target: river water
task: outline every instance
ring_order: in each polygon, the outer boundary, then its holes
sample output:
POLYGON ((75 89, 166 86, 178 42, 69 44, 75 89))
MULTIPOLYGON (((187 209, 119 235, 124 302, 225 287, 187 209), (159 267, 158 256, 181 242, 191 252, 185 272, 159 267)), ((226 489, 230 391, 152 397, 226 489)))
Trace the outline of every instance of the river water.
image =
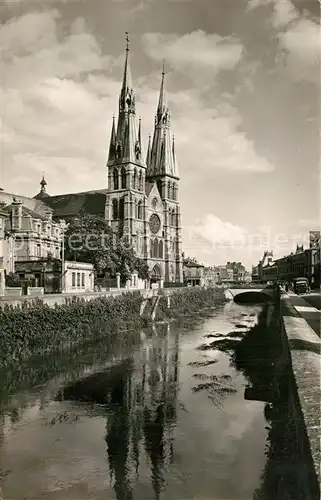
POLYGON ((231 302, 187 318, 184 322, 158 325, 153 329, 139 333, 139 342, 123 343, 120 336, 110 345, 89 346, 70 360, 39 363, 33 368, 32 387, 26 382, 24 390, 8 394, 2 391, 2 432, 0 436, 0 470, 4 500, 153 500, 253 500, 266 462, 264 451, 267 439, 264 402, 244 400, 244 391, 247 383, 242 373, 237 371, 230 360, 233 347, 257 321, 260 306, 242 306, 231 302))

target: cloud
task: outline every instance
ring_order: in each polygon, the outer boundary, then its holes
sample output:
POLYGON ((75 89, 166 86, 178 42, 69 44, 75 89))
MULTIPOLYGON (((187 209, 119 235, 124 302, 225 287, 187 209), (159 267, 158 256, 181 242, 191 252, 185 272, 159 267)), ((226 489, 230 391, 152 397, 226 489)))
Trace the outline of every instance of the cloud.
MULTIPOLYGON (((116 68, 119 57, 104 54, 96 38, 89 31, 84 19, 78 18, 62 31, 60 13, 56 10, 26 14, 11 20, 0 27, 0 43, 3 55, 4 76, 2 93, 3 143, 3 164, 6 189, 17 190, 16 183, 20 182, 20 189, 31 195, 35 193, 40 173, 44 170, 48 184, 48 191, 53 194, 63 191, 78 191, 106 186, 105 162, 109 145, 111 117, 117 110, 122 68, 116 68), (119 72, 118 78, 109 76, 108 70, 113 64, 113 71, 119 72)), ((202 95, 202 89, 181 91, 177 89, 168 93, 173 119, 173 132, 177 131, 176 138, 178 160, 184 176, 189 176, 192 182, 196 174, 210 179, 217 168, 233 171, 266 172, 273 170, 273 166, 256 154, 254 146, 241 129, 242 121, 236 109, 227 101, 210 103, 202 95)), ((232 67, 237 62, 240 52, 234 48, 225 62, 223 55, 230 53, 221 40, 205 36, 203 32, 196 32, 181 38, 171 38, 175 48, 173 62, 185 45, 193 43, 206 51, 200 65, 210 66, 219 61, 215 69, 232 67), (211 45, 217 49, 213 57, 210 52, 211 45)), ((159 88, 159 74, 151 74, 143 77, 137 89, 137 113, 143 116, 144 141, 153 129, 153 120, 159 88)), ((195 50, 192 56, 194 67, 198 64, 195 50)), ((169 50, 169 41, 166 37, 165 49, 169 50)), ((187 57, 182 67, 187 64, 187 57)))
POLYGON ((277 32, 276 37, 278 41, 280 51, 278 61, 279 64, 285 65, 292 79, 296 81, 306 81, 314 83, 319 83, 320 73, 320 26, 308 18, 305 12, 301 13, 290 0, 249 0, 247 7, 248 11, 260 7, 272 6, 271 17, 272 26, 277 32))
POLYGON ((186 72, 193 78, 197 78, 199 70, 210 71, 214 75, 223 70, 229 70, 235 67, 240 61, 242 57, 243 47, 239 42, 227 37, 222 37, 215 34, 208 35, 203 31, 199 30, 191 33, 180 36, 174 34, 146 33, 143 37, 143 45, 147 54, 153 59, 159 61, 163 59, 176 70, 186 72))

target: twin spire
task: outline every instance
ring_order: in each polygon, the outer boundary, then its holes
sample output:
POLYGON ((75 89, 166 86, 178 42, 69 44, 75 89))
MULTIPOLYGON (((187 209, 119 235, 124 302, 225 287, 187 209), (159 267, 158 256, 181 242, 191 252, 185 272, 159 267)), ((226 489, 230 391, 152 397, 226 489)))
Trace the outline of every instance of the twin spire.
POLYGON ((116 128, 115 117, 113 118, 108 163, 108 166, 117 165, 130 162, 146 168, 147 165, 147 178, 154 178, 157 176, 165 174, 178 178, 178 174, 176 166, 174 142, 170 139, 170 112, 167 104, 164 80, 165 80, 165 70, 163 65, 159 98, 155 119, 155 126, 153 140, 149 136, 149 142, 146 163, 144 158, 142 142, 141 121, 137 124, 136 117, 136 112, 135 93, 133 89, 129 59, 129 41, 128 32, 126 32, 126 38, 125 61, 122 85, 119 100, 119 111, 117 127, 116 128))

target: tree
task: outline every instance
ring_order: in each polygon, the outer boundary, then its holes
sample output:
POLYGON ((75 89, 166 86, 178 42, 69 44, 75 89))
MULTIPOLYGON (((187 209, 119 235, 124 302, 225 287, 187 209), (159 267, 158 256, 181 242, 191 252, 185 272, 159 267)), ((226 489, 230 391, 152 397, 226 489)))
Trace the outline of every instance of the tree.
POLYGON ((119 272, 123 279, 128 279, 134 270, 137 270, 139 277, 146 280, 149 276, 147 264, 141 259, 137 257, 132 247, 122 239, 117 238, 114 232, 104 219, 92 215, 84 214, 72 220, 69 225, 65 234, 65 259, 75 260, 92 263, 96 271, 100 274, 110 273, 111 276, 115 276, 119 272))

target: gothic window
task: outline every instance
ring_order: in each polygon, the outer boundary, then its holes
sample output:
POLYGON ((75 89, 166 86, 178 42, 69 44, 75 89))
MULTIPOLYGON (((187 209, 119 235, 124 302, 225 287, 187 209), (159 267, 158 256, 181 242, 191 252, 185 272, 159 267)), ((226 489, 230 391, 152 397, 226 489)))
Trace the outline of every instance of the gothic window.
POLYGON ((121 147, 119 143, 116 148, 116 155, 117 159, 120 159, 121 157, 121 147))
POLYGON ((138 203, 136 199, 135 198, 134 205, 134 216, 137 220, 138 216, 138 203))
POLYGON ((113 218, 114 220, 118 219, 118 201, 117 199, 113 199, 112 202, 112 206, 113 218))
POLYGON ((150 258, 153 258, 153 241, 154 240, 150 239, 150 258))
POLYGON ((176 202, 177 198, 177 185, 175 182, 173 185, 173 200, 175 200, 176 202))
POLYGON ((154 240, 153 249, 153 257, 156 258, 158 257, 158 240, 156 239, 154 240))
POLYGON ((162 239, 159 243, 158 254, 159 252, 159 258, 161 258, 162 260, 163 256, 163 244, 162 239))
POLYGON ((176 215, 174 211, 174 209, 171 214, 171 225, 174 226, 176 225, 176 215))
POLYGON ((175 238, 173 238, 173 240, 171 244, 172 244, 172 251, 175 255, 175 238))
POLYGON ((126 171, 124 167, 122 167, 121 172, 121 179, 122 189, 126 189, 126 171))
POLYGON ((118 190, 119 188, 118 174, 118 170, 116 169, 114 169, 113 172, 113 178, 114 190, 118 190))
POLYGON ((135 189, 136 189, 137 183, 137 171, 135 168, 133 175, 133 179, 132 188, 135 189))
POLYGON ((141 220, 142 220, 143 216, 143 211, 142 202, 141 199, 138 203, 138 216, 137 218, 141 220))
POLYGON ((140 171, 139 176, 139 190, 142 191, 143 191, 143 180, 142 171, 140 171))
POLYGON ((171 198, 171 183, 168 183, 167 196, 170 200, 171 198))
POLYGON ((119 219, 124 219, 124 198, 121 198, 119 201, 119 219))

